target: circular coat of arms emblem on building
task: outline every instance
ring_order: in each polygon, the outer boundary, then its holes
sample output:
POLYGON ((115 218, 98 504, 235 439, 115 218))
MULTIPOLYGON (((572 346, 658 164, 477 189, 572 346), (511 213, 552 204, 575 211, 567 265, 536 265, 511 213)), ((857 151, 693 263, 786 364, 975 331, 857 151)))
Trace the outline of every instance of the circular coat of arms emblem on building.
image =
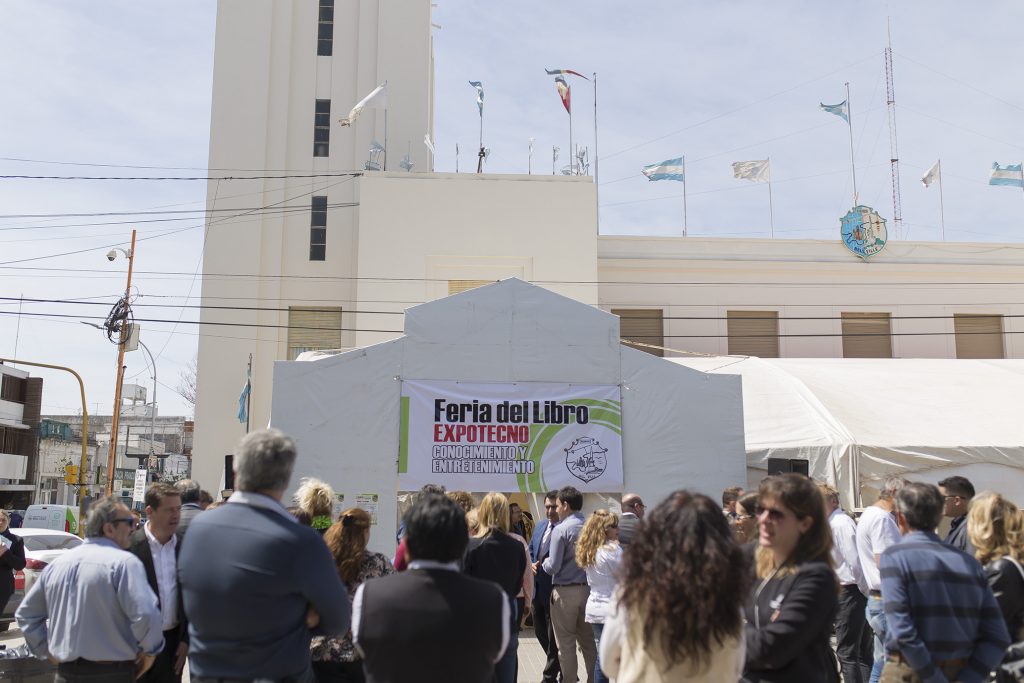
POLYGON ((847 248, 862 259, 866 259, 880 252, 887 243, 887 234, 886 221, 872 208, 863 205, 859 205, 852 208, 841 220, 841 237, 847 248))
POLYGON ((600 442, 591 437, 580 437, 572 442, 570 446, 564 449, 566 453, 566 467, 571 474, 584 482, 588 483, 602 475, 606 471, 608 449, 601 446, 600 442))

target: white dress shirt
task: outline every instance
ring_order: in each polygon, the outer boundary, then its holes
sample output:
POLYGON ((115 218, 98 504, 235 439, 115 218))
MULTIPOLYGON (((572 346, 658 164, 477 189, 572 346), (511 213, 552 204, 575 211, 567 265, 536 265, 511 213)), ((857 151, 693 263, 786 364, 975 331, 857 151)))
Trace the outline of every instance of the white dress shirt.
POLYGON ((171 534, 170 540, 163 544, 152 534, 148 521, 144 527, 153 559, 158 588, 161 615, 162 619, 162 630, 166 631, 178 626, 178 592, 176 568, 176 556, 177 534, 171 534))
POLYGON ((833 539, 832 556, 837 577, 841 585, 849 585, 856 584, 865 595, 868 590, 861 567, 856 538, 857 534, 857 526, 853 519, 839 507, 828 516, 833 539))

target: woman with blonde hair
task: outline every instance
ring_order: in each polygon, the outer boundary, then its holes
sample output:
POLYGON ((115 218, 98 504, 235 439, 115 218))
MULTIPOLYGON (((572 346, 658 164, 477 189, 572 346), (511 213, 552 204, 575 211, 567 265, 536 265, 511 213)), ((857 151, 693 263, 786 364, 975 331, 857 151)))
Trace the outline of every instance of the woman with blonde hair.
MULTIPOLYGON (((338 520, 327 529, 324 540, 334 559, 341 579, 347 588, 350 602, 359 586, 368 580, 395 573, 391 563, 383 554, 367 551, 372 518, 368 512, 360 508, 350 508, 341 513, 338 520)), ((353 646, 351 630, 342 637, 314 636, 310 647, 313 669, 318 683, 360 683, 365 681, 360 656, 353 646)))
POLYGON ((803 475, 791 473, 766 478, 760 484, 755 512, 758 524, 758 545, 755 551, 756 583, 746 606, 746 665, 743 683, 808 681, 839 683, 838 663, 829 641, 831 628, 838 606, 838 585, 831 558, 832 538, 823 496, 813 481, 803 475))
POLYGON ((529 552, 525 539, 509 532, 510 509, 508 499, 501 493, 492 492, 487 494, 476 509, 479 527, 476 536, 471 539, 465 557, 465 573, 478 578, 494 581, 504 590, 513 609, 510 609, 510 640, 503 657, 495 664, 495 677, 498 683, 516 683, 517 673, 518 625, 533 596, 533 574, 530 567, 529 552))
MULTIPOLYGON (((618 516, 604 508, 594 512, 581 529, 576 548, 576 562, 586 573, 590 591, 585 608, 585 620, 592 627, 596 648, 600 650, 601 637, 609 605, 618 583, 622 557, 622 549, 618 541, 618 516)), ((595 669, 593 676, 594 683, 607 683, 610 679, 602 672, 600 655, 595 659, 595 669)))
POLYGON ((309 477, 302 479, 294 497, 294 501, 297 507, 311 518, 310 526, 323 535, 332 524, 332 517, 334 492, 330 485, 318 479, 309 477))
POLYGON ((1015 641, 1022 641, 1024 622, 1024 531, 1024 513, 1000 494, 988 491, 973 497, 967 517, 967 531, 970 541, 976 549, 976 557, 983 566, 986 576, 998 603, 1011 638, 1015 641))

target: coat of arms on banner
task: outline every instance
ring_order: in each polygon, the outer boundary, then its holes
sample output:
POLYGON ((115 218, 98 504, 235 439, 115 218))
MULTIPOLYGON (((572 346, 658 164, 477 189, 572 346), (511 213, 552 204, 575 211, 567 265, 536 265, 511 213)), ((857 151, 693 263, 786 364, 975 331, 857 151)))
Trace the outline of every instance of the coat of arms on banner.
POLYGON ((847 248, 862 259, 866 259, 880 252, 885 246, 887 242, 887 234, 886 221, 872 208, 863 205, 859 205, 852 208, 841 220, 841 237, 847 248))
POLYGON ((581 437, 574 440, 568 448, 564 449, 566 453, 566 467, 572 475, 587 483, 599 477, 605 472, 607 465, 606 454, 609 450, 601 446, 600 442, 590 437, 581 437))

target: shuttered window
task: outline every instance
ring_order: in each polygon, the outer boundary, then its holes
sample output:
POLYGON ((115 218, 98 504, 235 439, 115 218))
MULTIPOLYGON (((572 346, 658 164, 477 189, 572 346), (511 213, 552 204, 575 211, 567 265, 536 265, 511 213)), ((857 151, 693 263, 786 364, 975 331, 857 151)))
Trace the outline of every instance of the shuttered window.
POLYGON ((855 312, 843 312, 841 316, 843 341, 843 358, 892 358, 891 313, 855 312))
POLYGON ((329 157, 331 99, 316 99, 315 104, 314 137, 313 157, 329 157))
MULTIPOLYGON (((620 317, 620 340, 629 346, 631 342, 661 347, 664 347, 664 330, 663 311, 659 309, 612 309, 611 313, 620 317)), ((642 346, 633 346, 639 350, 658 356, 664 356, 664 351, 659 348, 650 348, 642 346)))
POLYGON ((334 0, 319 0, 318 34, 317 53, 320 56, 332 56, 333 48, 334 0))
POLYGON ((448 280, 448 294, 451 295, 477 288, 488 284, 492 284, 495 280, 448 280))
POLYGON ((289 307, 288 332, 288 359, 293 360, 302 352, 317 350, 331 350, 341 348, 342 309, 323 307, 289 307))
POLYGON ((324 261, 326 256, 327 201, 327 196, 312 196, 311 201, 310 257, 310 261, 324 261))
POLYGON ((1003 326, 1002 315, 954 314, 954 325, 956 348, 956 357, 963 359, 981 359, 1004 358, 1003 326))
POLYGON ((729 355, 745 355, 766 358, 779 358, 778 311, 727 311, 728 351, 729 355))

